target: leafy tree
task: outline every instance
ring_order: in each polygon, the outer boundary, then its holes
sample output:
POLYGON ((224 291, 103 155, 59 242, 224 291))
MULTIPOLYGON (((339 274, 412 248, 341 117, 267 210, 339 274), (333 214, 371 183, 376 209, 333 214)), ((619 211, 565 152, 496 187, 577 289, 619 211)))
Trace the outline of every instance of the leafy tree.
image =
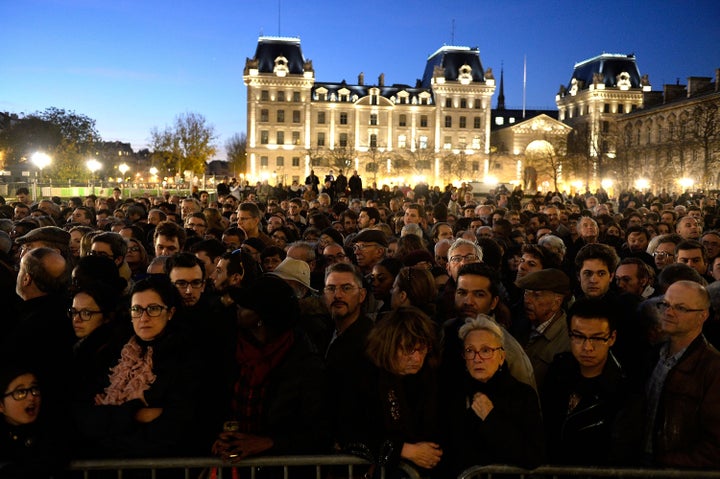
POLYGON ((42 151, 51 156, 52 160, 46 171, 47 176, 61 180, 69 179, 88 178, 91 174, 85 167, 86 160, 95 156, 96 147, 101 138, 95 127, 95 120, 72 111, 51 107, 42 112, 36 112, 19 119, 8 128, 0 132, 0 149, 3 149, 7 167, 28 162, 34 152, 42 151))
POLYGON ((241 133, 234 135, 228 139, 225 145, 227 156, 227 160, 235 175, 237 171, 244 173, 247 173, 247 137, 245 133, 241 133))
POLYGON ((182 114, 176 117, 174 125, 162 131, 155 128, 151 131, 151 141, 154 151, 154 160, 166 168, 174 170, 176 174, 181 174, 187 170, 200 174, 205 170, 206 162, 214 156, 217 150, 214 142, 216 138, 213 126, 208 124, 204 116, 192 112, 182 114))

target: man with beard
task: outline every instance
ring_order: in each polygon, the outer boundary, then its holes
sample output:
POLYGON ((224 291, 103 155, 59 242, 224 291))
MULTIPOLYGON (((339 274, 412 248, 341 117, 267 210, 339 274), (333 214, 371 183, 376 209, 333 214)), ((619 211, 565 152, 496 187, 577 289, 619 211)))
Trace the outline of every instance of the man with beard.
MULTIPOLYGON (((335 326, 335 330, 325 355, 327 369, 332 397, 331 404, 340 405, 344 403, 344 399, 353 389, 353 383, 364 366, 366 339, 373 325, 371 319, 361 313, 362 305, 368 293, 363 285, 362 273, 353 265, 345 263, 336 263, 327 268, 325 277, 324 296, 325 302, 335 326)), ((345 438, 335 438, 341 441, 345 438)))

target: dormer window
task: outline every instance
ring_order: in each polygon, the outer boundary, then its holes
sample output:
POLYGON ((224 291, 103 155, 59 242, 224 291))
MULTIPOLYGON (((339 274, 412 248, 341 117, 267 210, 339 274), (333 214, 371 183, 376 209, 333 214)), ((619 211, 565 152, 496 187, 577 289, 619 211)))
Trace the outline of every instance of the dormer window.
POLYGON ((621 72, 617 77, 617 87, 621 89, 622 90, 628 90, 631 86, 630 75, 626 72, 621 72))
POLYGON ((459 68, 459 72, 458 79, 461 84, 465 85, 469 84, 472 80, 472 69, 469 65, 465 64, 459 68))
POLYGON ((286 76, 289 72, 288 63, 288 59, 281 55, 277 57, 274 61, 274 67, 273 71, 277 76, 282 77, 286 76))

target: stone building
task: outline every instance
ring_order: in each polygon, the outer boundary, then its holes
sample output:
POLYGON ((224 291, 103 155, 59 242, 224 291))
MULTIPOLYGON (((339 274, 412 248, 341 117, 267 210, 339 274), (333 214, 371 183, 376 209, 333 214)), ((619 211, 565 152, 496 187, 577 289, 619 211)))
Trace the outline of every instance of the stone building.
POLYGON ((628 183, 639 180, 656 190, 681 191, 694 187, 711 190, 720 188, 720 69, 716 69, 715 77, 689 77, 686 84, 665 85, 662 92, 644 107, 618 118, 616 124, 619 139, 617 147, 617 168, 623 178, 629 179, 628 183))
POLYGON ((254 181, 264 179, 285 183, 296 180, 302 183, 311 170, 321 177, 331 170, 356 170, 366 180, 390 183, 416 183, 422 180, 432 184, 481 178, 489 171, 491 99, 496 87, 491 69, 483 69, 478 48, 444 46, 428 57, 423 76, 412 86, 404 84, 386 85, 383 73, 373 85, 365 81, 364 73, 359 74, 356 83, 316 81, 313 63, 303 57, 299 38, 260 37, 253 57, 247 59, 243 77, 247 90, 247 129, 248 179, 254 181))

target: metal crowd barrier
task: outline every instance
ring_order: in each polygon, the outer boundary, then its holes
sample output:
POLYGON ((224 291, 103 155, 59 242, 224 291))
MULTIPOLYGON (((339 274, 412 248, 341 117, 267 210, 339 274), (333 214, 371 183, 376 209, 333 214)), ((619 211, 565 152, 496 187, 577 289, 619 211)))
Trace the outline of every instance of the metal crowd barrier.
MULTIPOLYGON (((271 456, 245 459, 236 463, 228 463, 216 458, 171 458, 78 460, 71 462, 69 469, 84 479, 116 477, 118 479, 125 477, 154 479, 158 478, 199 479, 233 479, 238 478, 255 479, 261 471, 271 470, 271 476, 285 479, 300 476, 304 479, 309 477, 308 468, 315 468, 315 479, 339 478, 348 479, 362 479, 370 464, 367 460, 351 455, 309 455, 307 456, 271 456), (301 469, 298 474, 292 475, 293 469, 301 469)), ((418 472, 407 464, 401 462, 400 469, 406 479, 420 479, 418 472)), ((380 470, 380 478, 385 479, 385 470, 380 470)))
POLYGON ((527 479, 536 478, 549 479, 572 478, 594 479, 599 478, 642 478, 665 479, 701 479, 720 478, 720 471, 697 470, 660 469, 638 468, 605 468, 562 466, 543 466, 530 470, 509 466, 496 465, 474 466, 459 474, 458 479, 491 479, 496 478, 511 479, 527 479))

